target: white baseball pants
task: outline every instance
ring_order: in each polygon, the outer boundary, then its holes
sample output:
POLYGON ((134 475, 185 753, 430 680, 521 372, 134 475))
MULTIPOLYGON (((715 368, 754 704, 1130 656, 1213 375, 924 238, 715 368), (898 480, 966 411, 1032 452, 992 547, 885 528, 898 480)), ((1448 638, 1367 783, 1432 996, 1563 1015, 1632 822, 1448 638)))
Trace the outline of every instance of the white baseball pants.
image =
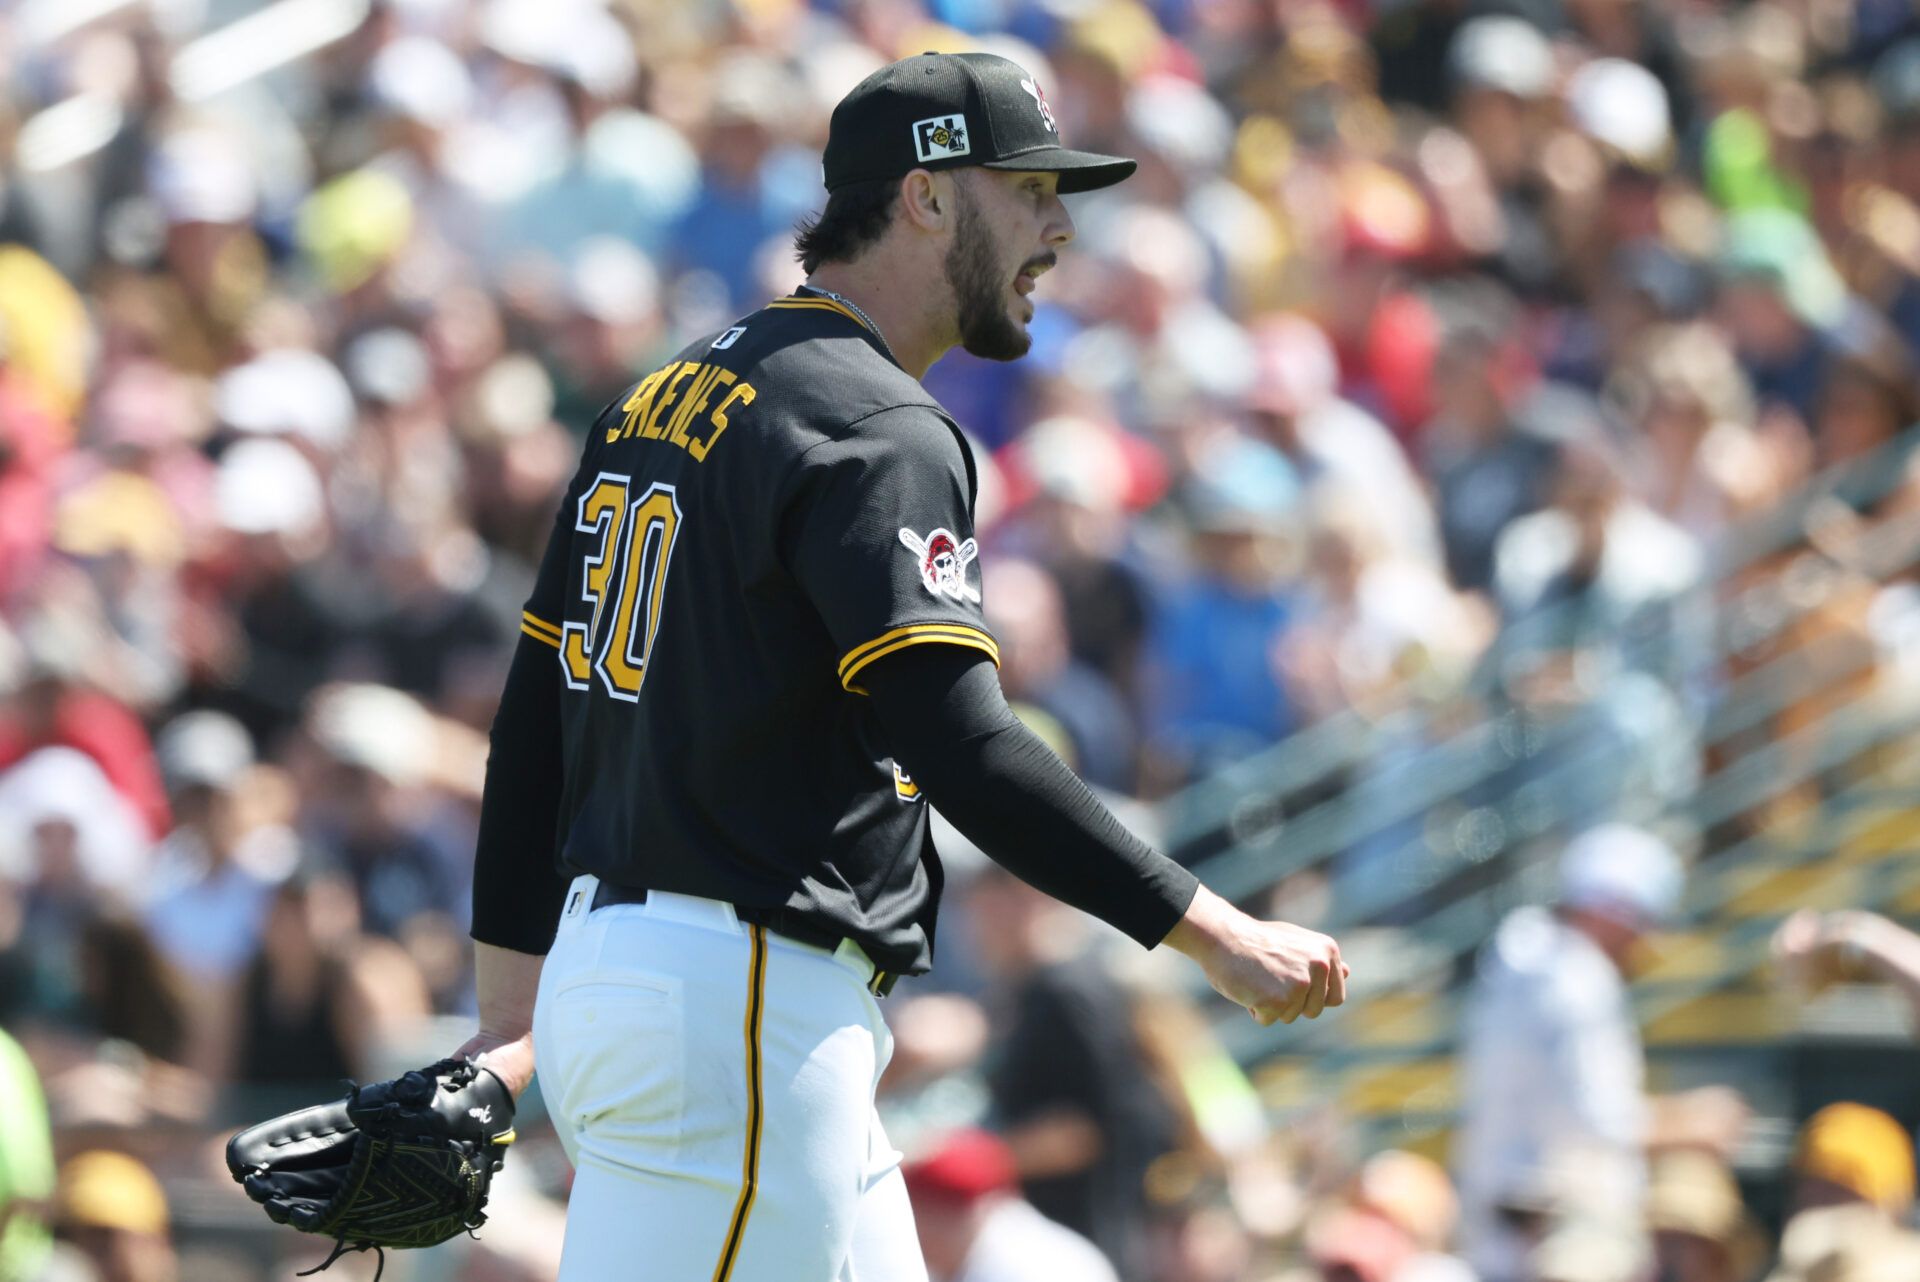
POLYGON ((598 880, 581 876, 569 890, 558 934, 543 968, 534 1020, 538 1081, 575 1172, 559 1282, 927 1282, 899 1163, 873 1108, 874 1089, 891 1053, 891 1037, 868 985, 873 965, 851 941, 831 953, 739 922, 729 904, 657 891, 643 904, 614 904, 590 911, 598 880))

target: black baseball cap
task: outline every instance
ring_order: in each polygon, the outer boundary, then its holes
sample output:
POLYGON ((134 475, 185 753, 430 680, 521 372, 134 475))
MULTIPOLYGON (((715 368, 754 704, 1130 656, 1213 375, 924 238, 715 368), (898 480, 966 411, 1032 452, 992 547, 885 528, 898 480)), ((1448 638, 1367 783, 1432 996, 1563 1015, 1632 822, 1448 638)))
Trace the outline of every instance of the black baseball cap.
POLYGON ((829 192, 851 183, 901 177, 917 167, 936 171, 974 165, 996 170, 1058 172, 1060 193, 1084 192, 1112 185, 1134 173, 1136 161, 1063 147, 1052 110, 1036 80, 1016 63, 987 53, 946 54, 930 52, 882 67, 857 85, 833 110, 823 161, 824 183, 829 192))

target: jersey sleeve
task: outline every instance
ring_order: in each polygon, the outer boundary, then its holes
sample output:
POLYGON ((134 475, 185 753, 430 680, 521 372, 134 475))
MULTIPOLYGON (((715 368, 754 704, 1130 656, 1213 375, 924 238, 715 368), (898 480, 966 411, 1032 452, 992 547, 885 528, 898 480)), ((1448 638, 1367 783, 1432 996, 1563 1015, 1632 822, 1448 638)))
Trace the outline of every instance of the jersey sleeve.
POLYGON ((606 427, 621 399, 617 398, 602 409, 589 430, 580 461, 558 507, 533 588, 523 608, 520 623, 522 635, 558 650, 562 647, 562 627, 569 584, 569 565, 581 496, 595 472, 596 445, 602 440, 606 427))
POLYGON ((974 486, 970 454, 956 428, 929 407, 905 406, 884 410, 859 421, 838 437, 814 447, 802 460, 795 497, 783 526, 789 533, 788 564, 827 627, 839 655, 837 677, 844 689, 864 695, 860 674, 873 662, 913 645, 946 644, 981 650, 999 664, 998 645, 983 623, 978 552, 972 521, 974 486))
POLYGON ((571 541, 570 521, 563 519, 570 514, 573 496, 570 490, 562 507, 562 520, 557 522, 551 534, 537 574, 534 588, 522 611, 520 626, 523 635, 558 650, 562 643, 561 623, 566 577, 567 558, 571 541))
POLYGON ((521 632, 493 724, 476 844, 470 933, 476 941, 526 953, 543 954, 550 946, 558 921, 566 883, 554 858, 565 772, 561 724, 561 680, 555 653, 559 648, 575 515, 594 450, 590 434, 580 466, 561 499, 532 592, 522 612, 521 632))

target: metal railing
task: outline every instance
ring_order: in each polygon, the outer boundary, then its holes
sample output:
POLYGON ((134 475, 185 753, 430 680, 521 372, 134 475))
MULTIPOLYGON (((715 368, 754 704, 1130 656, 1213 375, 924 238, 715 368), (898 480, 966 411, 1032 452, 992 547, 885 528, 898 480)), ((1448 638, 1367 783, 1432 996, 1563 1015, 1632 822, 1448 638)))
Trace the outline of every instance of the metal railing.
MULTIPOLYGON (((1321 926, 1343 933, 1388 916, 1400 920, 1433 961, 1419 982, 1443 988, 1513 904, 1539 899, 1549 885, 1550 838, 1578 817, 1567 803, 1620 746, 1594 738, 1576 715, 1554 722, 1505 705, 1497 690, 1506 649, 1498 642, 1457 703, 1434 708, 1404 707, 1376 720, 1346 711, 1185 789, 1160 807, 1169 846, 1221 894, 1246 901, 1303 872, 1333 868, 1367 842, 1383 843, 1369 857, 1387 873, 1365 879, 1336 900, 1321 926), (1398 750, 1408 764, 1383 772, 1381 754, 1398 750)), ((1794 632, 1852 590, 1880 585, 1920 565, 1920 514, 1880 520, 1854 541, 1843 563, 1808 547, 1808 525, 1825 504, 1866 512, 1899 485, 1920 442, 1918 426, 1867 458, 1831 469, 1770 511, 1731 530, 1710 552, 1699 580, 1679 598, 1637 612, 1622 623, 1638 643, 1672 644, 1678 629, 1711 620, 1690 661, 1667 674, 1666 687, 1677 702, 1704 690, 1678 750, 1714 768, 1674 789, 1628 788, 1612 799, 1614 816, 1669 830, 1685 844, 1707 834, 1709 851, 1688 888, 1688 912, 1696 922, 1719 915, 1740 891, 1739 873, 1763 857, 1785 868, 1818 861, 1826 841, 1811 840, 1783 849, 1761 832, 1740 835, 1736 821, 1795 789, 1812 788, 1912 731, 1881 707, 1869 685, 1875 653, 1839 635, 1797 639, 1794 632), (1809 724, 1778 734, 1773 724, 1812 692, 1847 693, 1809 724), (1756 661, 1735 677, 1727 672, 1740 661, 1756 661)), ((1344 1018, 1263 1030, 1242 1018, 1222 1020, 1220 1034, 1243 1062, 1309 1052, 1332 1067, 1366 1061, 1375 1053, 1349 1043, 1344 1018)), ((1734 981, 1764 958, 1765 930, 1733 929, 1723 967, 1642 994, 1647 1019, 1734 981)), ((1875 881, 1876 894, 1906 894, 1920 884, 1920 872, 1909 869, 1875 881)), ((1451 1038, 1394 1048, 1393 1055, 1438 1053, 1451 1038)), ((1570 617, 1564 607, 1524 627, 1554 629, 1570 617)))

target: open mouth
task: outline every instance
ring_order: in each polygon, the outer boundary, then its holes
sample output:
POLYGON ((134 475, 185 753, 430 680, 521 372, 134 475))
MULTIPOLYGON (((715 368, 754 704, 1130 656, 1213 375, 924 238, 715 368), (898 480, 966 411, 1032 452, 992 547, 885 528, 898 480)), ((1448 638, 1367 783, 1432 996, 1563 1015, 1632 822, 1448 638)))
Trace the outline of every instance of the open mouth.
POLYGON ((1027 264, 1015 278, 1013 289, 1023 297, 1030 295, 1036 286, 1037 277, 1049 269, 1052 263, 1043 261, 1027 264))

